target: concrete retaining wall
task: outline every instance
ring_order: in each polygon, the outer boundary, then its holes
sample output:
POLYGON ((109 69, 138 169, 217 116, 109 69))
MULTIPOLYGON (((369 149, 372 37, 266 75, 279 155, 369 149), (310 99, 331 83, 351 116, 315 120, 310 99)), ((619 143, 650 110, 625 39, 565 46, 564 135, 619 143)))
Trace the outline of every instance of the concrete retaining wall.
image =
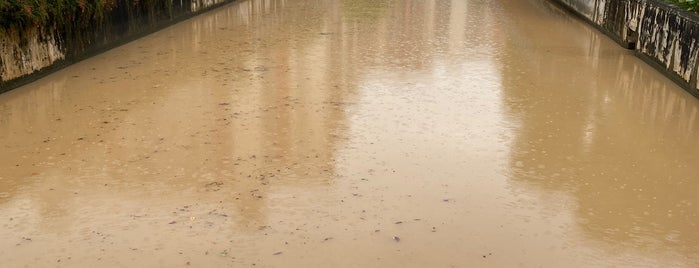
MULTIPOLYGON (((0 28, 0 93, 30 82, 77 61, 158 30, 190 17, 235 0, 173 0, 167 5, 160 6, 145 10, 136 10, 132 7, 124 4, 109 11, 101 25, 90 25, 84 28, 70 30, 71 25, 62 25, 47 27, 32 25, 25 28, 0 28)), ((116 3, 129 3, 123 0, 116 3)))
POLYGON ((699 15, 692 12, 688 12, 659 0, 552 0, 566 7, 587 20, 625 47, 636 50, 638 56, 651 64, 694 95, 699 97, 699 68, 698 64, 699 52, 699 15))

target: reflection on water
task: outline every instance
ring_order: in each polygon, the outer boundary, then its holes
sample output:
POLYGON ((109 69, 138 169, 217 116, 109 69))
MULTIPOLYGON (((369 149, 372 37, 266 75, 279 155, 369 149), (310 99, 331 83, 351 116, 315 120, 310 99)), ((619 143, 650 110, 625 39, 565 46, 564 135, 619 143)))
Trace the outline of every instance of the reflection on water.
MULTIPOLYGON (((548 191, 565 191, 574 197, 576 204, 575 218, 586 234, 614 245, 641 249, 652 253, 669 249, 677 250, 681 256, 689 256, 696 261, 699 237, 696 232, 699 200, 694 189, 698 188, 696 160, 699 144, 697 139, 699 102, 651 69, 647 68, 628 52, 620 51, 609 45, 610 41, 593 30, 572 21, 550 27, 547 33, 522 25, 505 29, 519 34, 507 34, 517 37, 506 41, 508 54, 502 64, 504 89, 504 104, 520 125, 518 134, 513 145, 510 163, 515 181, 522 181, 548 191), (566 49, 559 49, 560 44, 566 44, 566 49)), ((526 25, 544 23, 539 17, 531 17, 523 21, 526 25)), ((540 6, 541 12, 549 12, 550 7, 540 6)), ((514 4, 505 8, 522 8, 514 4)))
MULTIPOLYGON (((309 8, 306 12, 286 13, 280 20, 266 18, 267 14, 282 12, 286 1, 247 1, 180 24, 83 62, 24 88, 2 95, 0 122, 0 209, 10 220, 3 219, 3 252, 14 254, 2 258, 26 264, 33 251, 50 252, 55 247, 63 251, 76 247, 87 253, 116 260, 124 256, 118 247, 109 254, 100 253, 91 236, 113 237, 111 242, 132 248, 162 249, 164 240, 183 240, 192 235, 215 242, 217 233, 203 232, 207 228, 223 228, 224 239, 233 233, 246 230, 253 234, 271 224, 268 218, 270 202, 287 188, 300 183, 309 189, 327 187, 334 177, 333 150, 343 134, 344 105, 352 95, 353 70, 332 68, 323 65, 341 65, 330 49, 317 49, 329 45, 327 37, 318 34, 326 23, 308 22, 303 27, 293 24, 332 6, 327 3, 309 8), (174 234, 163 226, 175 228, 182 224, 195 229, 174 234), (20 247, 24 242, 21 237, 32 237, 33 247, 20 247), (74 244, 76 239, 90 242, 74 244), (281 39, 292 43, 280 44, 281 39)), ((96 261, 82 256, 83 266, 96 261)))
POLYGON ((525 266, 691 266, 698 261, 697 215, 693 160, 699 151, 697 101, 602 35, 541 0, 513 1, 440 1, 252 0, 239 2, 176 25, 73 66, 23 88, 0 95, 0 170, 1 258, 11 265, 111 266, 353 266, 368 267, 445 266, 502 267, 525 266))
POLYGON ((208 8, 212 6, 224 2, 221 0, 195 0, 190 2, 190 11, 192 12, 196 12, 202 9, 208 8))

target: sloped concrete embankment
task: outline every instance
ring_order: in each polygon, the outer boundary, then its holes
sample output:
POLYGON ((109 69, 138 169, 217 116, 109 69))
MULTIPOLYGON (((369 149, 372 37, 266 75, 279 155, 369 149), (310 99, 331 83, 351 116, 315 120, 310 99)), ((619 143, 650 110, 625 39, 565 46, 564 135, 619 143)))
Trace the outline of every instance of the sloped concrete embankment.
POLYGON ((584 18, 625 47, 636 51, 638 56, 655 67, 687 90, 695 96, 699 97, 699 68, 698 64, 699 50, 699 15, 692 12, 688 12, 659 0, 551 0, 561 4, 584 18))
POLYGON ((75 62, 158 30, 193 16, 235 0, 172 0, 172 2, 143 9, 128 5, 126 1, 117 1, 118 5, 104 14, 105 19, 99 24, 76 28, 76 25, 53 25, 49 27, 31 24, 25 27, 0 28, 0 93, 4 92, 30 82, 75 62))

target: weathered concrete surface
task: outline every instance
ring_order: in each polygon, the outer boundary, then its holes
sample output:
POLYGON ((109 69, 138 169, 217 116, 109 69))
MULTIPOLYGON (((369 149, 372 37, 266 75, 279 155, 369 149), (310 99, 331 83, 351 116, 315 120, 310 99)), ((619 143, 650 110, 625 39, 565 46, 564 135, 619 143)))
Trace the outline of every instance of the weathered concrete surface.
POLYGON ((647 61, 678 83, 695 96, 699 96, 699 84, 697 80, 699 73, 697 62, 699 47, 699 15, 685 11, 659 0, 554 0, 566 6, 576 12, 615 39, 623 46, 635 49, 640 57, 647 61))
POLYGON ((3 82, 12 80, 34 72, 50 65, 59 60, 63 60, 65 56, 57 43, 57 39, 53 31, 46 31, 42 32, 41 29, 33 28, 23 31, 21 38, 19 31, 10 29, 0 29, 0 77, 3 82), (24 38, 24 44, 20 44, 20 40, 24 38))
POLYGON ((158 9, 140 13, 123 9, 115 9, 108 12, 105 17, 110 18, 103 21, 103 25, 95 25, 71 33, 62 31, 67 27, 58 26, 48 27, 34 26, 18 29, 0 29, 0 93, 34 80, 69 64, 162 28, 205 11, 214 7, 235 0, 172 0, 170 8, 162 7, 158 9))

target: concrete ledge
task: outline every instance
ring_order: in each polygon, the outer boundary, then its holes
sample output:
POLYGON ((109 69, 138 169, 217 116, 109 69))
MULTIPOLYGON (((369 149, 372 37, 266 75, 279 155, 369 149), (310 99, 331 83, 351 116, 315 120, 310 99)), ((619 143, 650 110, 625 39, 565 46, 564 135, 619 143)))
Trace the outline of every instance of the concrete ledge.
POLYGON ((67 32, 59 30, 66 27, 54 27, 47 29, 40 27, 34 27, 23 29, 0 29, 0 93, 5 92, 31 82, 63 68, 69 65, 129 42, 191 17, 231 2, 236 0, 172 0, 172 5, 155 9, 148 12, 135 12, 127 7, 114 9, 105 16, 109 18, 101 25, 95 25, 79 32, 67 32))
POLYGON ((623 47, 635 50, 637 56, 647 62, 695 96, 699 98, 699 27, 699 14, 685 11, 661 0, 550 0, 561 5, 576 14, 596 27, 616 41, 623 47))

